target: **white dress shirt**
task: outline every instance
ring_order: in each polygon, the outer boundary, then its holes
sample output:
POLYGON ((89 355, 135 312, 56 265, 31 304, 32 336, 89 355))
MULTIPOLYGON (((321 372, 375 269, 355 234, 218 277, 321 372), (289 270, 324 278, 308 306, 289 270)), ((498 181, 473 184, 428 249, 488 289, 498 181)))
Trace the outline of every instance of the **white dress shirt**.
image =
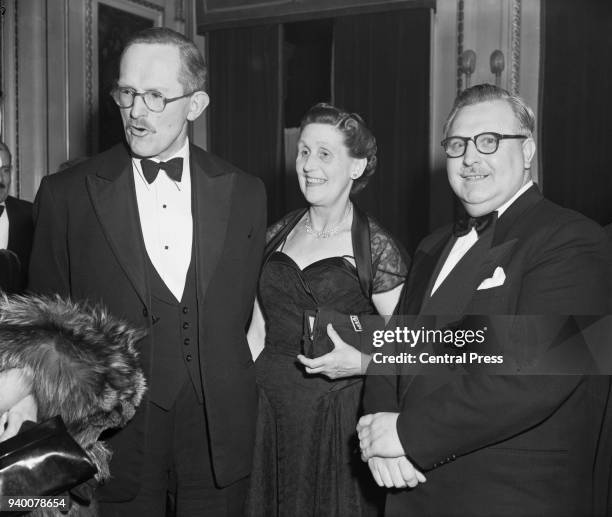
MULTIPOLYGON (((463 236, 458 237, 445 262, 433 286, 430 296, 432 296, 441 284, 447 277, 461 259, 478 240, 478 234, 474 227, 470 232, 463 236)), ((496 210, 498 220, 502 215, 515 200, 533 185, 533 181, 529 180, 527 184, 520 188, 513 197, 496 210)))
POLYGON ((177 157, 183 158, 183 170, 180 183, 170 179, 162 168, 154 181, 149 185, 142 172, 141 159, 132 158, 133 170, 135 180, 136 194, 142 232, 147 253, 153 265, 168 288, 179 302, 182 298, 188 269, 191 260, 193 231, 193 222, 191 210, 191 189, 189 143, 188 138, 184 145, 176 154, 164 161, 177 157))
POLYGON ((0 249, 7 249, 8 244, 9 232, 9 221, 5 203, 0 203, 0 205, 5 207, 1 216, 0 217, 0 249))

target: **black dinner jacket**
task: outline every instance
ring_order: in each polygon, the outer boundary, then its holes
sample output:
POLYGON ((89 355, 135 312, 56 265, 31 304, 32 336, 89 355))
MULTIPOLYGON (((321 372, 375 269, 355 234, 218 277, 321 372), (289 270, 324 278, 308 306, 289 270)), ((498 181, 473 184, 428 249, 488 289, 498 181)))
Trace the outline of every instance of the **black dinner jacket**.
MULTIPOLYGON (((266 229, 265 194, 262 182, 198 147, 190 145, 194 231, 194 250, 199 317, 198 342, 206 412, 211 443, 211 453, 216 481, 224 487, 250 473, 256 406, 254 368, 245 334, 245 327, 250 316, 262 257, 266 229)), ((102 302, 114 315, 151 330, 151 290, 146 275, 146 252, 141 232, 130 156, 123 144, 117 146, 71 169, 44 178, 35 201, 35 230, 30 272, 30 289, 35 292, 67 294, 74 299, 102 302)), ((103 494, 105 500, 129 500, 137 493, 143 458, 144 429, 148 404, 146 399, 138 410, 146 412, 144 418, 137 417, 110 441, 114 454, 112 477, 122 479, 123 492, 103 494)), ((138 344, 143 368, 147 377, 151 371, 151 349, 155 346, 150 333, 138 344)))
MULTIPOLYGON (((477 516, 525 516, 594 515, 595 466, 610 383, 609 377, 551 376, 493 376, 473 374, 442 376, 400 376, 392 379, 373 375, 367 379, 364 403, 366 412, 399 411, 397 431, 407 456, 426 473, 428 481, 412 490, 394 491, 388 495, 386 515, 477 516)), ((550 203, 534 185, 518 198, 496 222, 486 230, 431 297, 431 287, 455 240, 450 225, 425 238, 415 253, 413 265, 398 308, 398 314, 446 315, 597 315, 609 313, 610 274, 607 266, 605 234, 599 226, 577 213, 550 203), (481 290, 476 289, 484 279, 492 277, 497 266, 503 268, 506 278, 502 286, 481 290)), ((528 339, 521 345, 529 349, 528 339)))
POLYGON ((8 196, 5 202, 6 210, 9 222, 9 232, 7 248, 17 254, 20 260, 21 282, 21 289, 24 289, 27 283, 27 275, 32 245, 33 233, 34 227, 33 226, 32 203, 9 196, 8 196))

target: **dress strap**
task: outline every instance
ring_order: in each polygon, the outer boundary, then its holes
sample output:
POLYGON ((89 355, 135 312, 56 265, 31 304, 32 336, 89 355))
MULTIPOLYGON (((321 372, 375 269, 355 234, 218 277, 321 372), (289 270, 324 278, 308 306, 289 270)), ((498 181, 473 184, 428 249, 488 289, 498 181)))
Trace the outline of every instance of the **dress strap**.
POLYGON ((307 208, 303 208, 288 215, 285 223, 275 235, 267 242, 264 252, 264 264, 266 263, 270 256, 279 246, 283 242, 284 242, 291 231, 297 224, 299 222, 306 212, 307 208))
POLYGON ((371 300, 373 285, 372 258, 370 229, 367 215, 354 204, 353 205, 354 214, 351 231, 353 250, 360 286, 364 296, 371 300))

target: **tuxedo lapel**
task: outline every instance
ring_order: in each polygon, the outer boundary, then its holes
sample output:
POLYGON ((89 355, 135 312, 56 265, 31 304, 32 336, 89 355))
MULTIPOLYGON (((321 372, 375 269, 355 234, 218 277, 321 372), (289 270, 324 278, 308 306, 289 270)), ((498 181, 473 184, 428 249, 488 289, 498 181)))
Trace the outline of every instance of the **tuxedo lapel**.
MULTIPOLYGON (((430 298, 428 290, 426 300, 422 308, 421 314, 455 315, 462 314, 465 307, 474 293, 479 283, 479 275, 482 265, 489 253, 494 232, 491 226, 481 234, 476 242, 459 261, 440 285, 434 294, 430 298)), ((448 257, 444 257, 439 261, 442 263, 448 257)), ((442 264, 438 264, 437 270, 441 269, 442 264)))
POLYGON ((130 282, 145 306, 149 306, 148 299, 146 274, 145 253, 140 226, 131 161, 126 151, 118 146, 117 153, 96 174, 87 177, 87 187, 90 194, 94 210, 110 246, 130 282))
POLYGON ((399 305, 401 314, 412 315, 419 314, 424 301, 431 289, 431 279, 434 275, 441 258, 447 256, 449 247, 449 242, 448 233, 444 232, 441 236, 432 246, 425 249, 418 249, 415 255, 409 278, 402 295, 402 300, 399 305))
MULTIPOLYGON (((426 285, 423 304, 419 313, 422 317, 417 326, 424 325, 428 328, 443 328, 447 325, 453 323, 462 316, 465 308, 476 290, 483 265, 490 262, 489 255, 494 232, 493 224, 483 232, 477 241, 454 267, 432 296, 429 296, 434 283, 456 240, 446 233, 446 244, 438 248, 443 251, 437 254, 437 261, 433 263, 429 280, 426 285)), ((399 384, 398 392, 400 401, 410 387, 411 397, 423 397, 448 382, 457 374, 441 370, 437 376, 425 375, 401 376, 399 384)), ((428 344, 418 351, 432 353, 434 349, 432 344, 428 344)), ((497 251, 492 254, 497 256, 497 251)))
POLYGON ((492 245, 495 246, 499 245, 505 241, 513 227, 525 212, 541 201, 543 197, 536 185, 533 185, 510 205, 498 220, 495 229, 495 233, 492 245))
POLYGON ((426 288, 422 294, 419 307, 419 313, 422 313, 423 307, 429 302, 431 293, 436 280, 456 241, 456 238, 451 234, 445 234, 445 236, 441 243, 447 242, 442 246, 440 248, 440 252, 435 255, 435 260, 432 264, 431 272, 429 273, 426 288))
POLYGON ((9 220, 9 227, 7 248, 16 252, 21 258, 22 254, 24 241, 28 241, 24 234, 27 229, 24 223, 25 215, 18 213, 18 207, 15 205, 12 197, 9 195, 5 201, 5 208, 8 220, 9 220))
MULTIPOLYGON (((425 292, 425 300, 419 314, 436 316, 434 326, 438 328, 463 317, 469 304, 477 290, 480 283, 487 277, 491 277, 495 269, 508 261, 508 257, 513 251, 518 238, 507 239, 512 227, 524 212, 542 199, 541 195, 537 187, 533 186, 515 201, 500 218, 495 220, 480 236, 478 240, 461 259, 438 288, 432 297, 429 297, 433 284, 455 241, 446 233, 446 245, 439 248, 438 259, 431 268, 431 274, 425 292)), ((402 376, 399 385, 399 398, 402 399, 409 387, 410 397, 416 399, 423 397, 451 380, 456 373, 444 372, 437 376, 402 376)), ((421 274, 418 270, 413 274, 421 274)))
POLYGON ((221 257, 226 237, 231 205, 231 195, 234 182, 234 174, 227 174, 208 158, 207 154, 192 146, 190 158, 192 179, 192 211, 194 219, 194 239, 197 279, 199 296, 203 300, 216 267, 221 257))
MULTIPOLYGON (((524 212, 542 199, 539 189, 534 185, 512 203, 512 205, 481 234, 477 242, 473 245, 452 270, 433 295, 423 304, 422 314, 455 315, 462 315, 481 282, 492 275, 495 269, 503 263, 506 256, 511 253, 518 239, 507 239, 512 228, 524 212)), ((438 272, 448 255, 442 256, 436 268, 438 272)), ((437 275, 432 275, 431 284, 437 275)), ((429 286, 427 293, 431 290, 429 286)))
MULTIPOLYGON (((449 231, 444 231, 431 245, 418 249, 415 255, 408 282, 404 288, 400 305, 400 313, 406 315, 419 315, 423 304, 429 294, 433 282, 430 278, 437 276, 436 272, 441 268, 440 264, 446 258, 454 240, 450 238, 449 231)), ((398 392, 400 401, 404 392, 420 377, 413 375, 400 375, 398 382, 398 392)), ((421 323, 421 319, 409 320, 416 329, 421 323)))

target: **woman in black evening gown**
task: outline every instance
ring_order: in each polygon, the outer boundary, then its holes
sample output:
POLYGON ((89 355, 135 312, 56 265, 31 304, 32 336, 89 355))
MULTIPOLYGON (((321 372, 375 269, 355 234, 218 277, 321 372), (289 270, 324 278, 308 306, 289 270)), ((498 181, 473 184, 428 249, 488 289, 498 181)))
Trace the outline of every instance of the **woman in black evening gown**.
POLYGON ((361 118, 324 103, 310 109, 302 121, 296 166, 300 186, 309 208, 293 212, 269 228, 266 254, 248 338, 256 364, 257 379, 260 392, 255 454, 247 513, 254 516, 348 516, 375 515, 380 512, 381 494, 372 479, 367 466, 360 461, 355 429, 359 414, 364 370, 370 357, 350 345, 343 345, 314 360, 301 355, 304 311, 324 307, 348 314, 391 314, 395 308, 407 271, 406 259, 395 240, 373 219, 357 209, 348 197, 363 188, 376 167, 376 141, 361 118))

